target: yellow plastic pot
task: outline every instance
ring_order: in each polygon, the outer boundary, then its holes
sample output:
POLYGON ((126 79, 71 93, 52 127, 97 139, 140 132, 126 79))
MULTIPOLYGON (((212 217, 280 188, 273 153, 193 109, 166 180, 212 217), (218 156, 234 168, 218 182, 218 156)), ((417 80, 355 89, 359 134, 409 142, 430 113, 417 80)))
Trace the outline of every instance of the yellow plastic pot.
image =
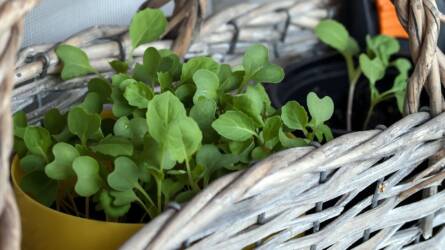
POLYGON ((81 218, 62 213, 47 207, 34 200, 21 190, 18 184, 22 178, 23 174, 19 166, 19 158, 16 156, 13 161, 12 166, 12 179, 18 205, 20 212, 22 224, 22 250, 112 250, 116 249, 120 246, 143 226, 143 224, 114 223, 87 219, 81 218))

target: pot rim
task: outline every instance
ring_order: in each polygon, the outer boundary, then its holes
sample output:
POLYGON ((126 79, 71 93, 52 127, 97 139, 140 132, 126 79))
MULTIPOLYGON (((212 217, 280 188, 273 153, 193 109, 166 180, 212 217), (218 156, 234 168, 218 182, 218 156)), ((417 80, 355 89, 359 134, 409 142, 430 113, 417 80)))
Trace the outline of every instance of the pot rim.
POLYGON ((116 225, 129 226, 144 225, 144 223, 139 223, 109 222, 100 220, 90 219, 84 218, 69 214, 61 212, 43 205, 31 197, 25 192, 23 191, 17 181, 20 179, 19 159, 20 159, 18 155, 15 155, 12 162, 11 172, 11 176, 15 192, 17 192, 24 197, 25 202, 32 204, 32 206, 40 210, 44 211, 48 213, 53 213, 59 216, 65 217, 71 219, 75 219, 90 223, 94 223, 108 225, 112 224, 116 225))

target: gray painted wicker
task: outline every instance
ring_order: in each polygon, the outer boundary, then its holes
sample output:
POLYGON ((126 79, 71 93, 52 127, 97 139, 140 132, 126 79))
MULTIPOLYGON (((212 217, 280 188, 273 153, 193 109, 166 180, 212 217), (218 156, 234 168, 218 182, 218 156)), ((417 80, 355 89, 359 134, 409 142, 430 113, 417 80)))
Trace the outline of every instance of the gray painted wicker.
POLYGON ((14 64, 21 39, 23 30, 23 16, 36 4, 37 0, 18 0, 14 1, 4 0, 0 0, 0 98, 0 249, 9 250, 16 250, 20 249, 20 224, 18 212, 9 179, 9 158, 11 151, 12 138, 11 113, 11 94, 14 82, 13 80, 14 64))
MULTIPOLYGON (((445 192, 440 186, 445 176, 445 160, 442 156, 445 130, 445 113, 440 114, 444 103, 439 84, 445 83, 445 58, 436 47, 440 19, 445 19, 438 11, 434 0, 394 0, 402 23, 410 33, 413 57, 417 65, 410 81, 407 108, 409 115, 390 127, 344 135, 322 146, 290 149, 276 154, 244 171, 236 172, 219 179, 185 205, 172 204, 168 210, 148 224, 122 247, 123 250, 154 249, 238 249, 248 246, 265 249, 445 249, 445 192), (431 95, 431 113, 417 113, 419 93, 425 87, 431 95)), ((241 5, 211 19, 203 26, 201 34, 189 51, 188 55, 211 54, 226 62, 236 62, 240 51, 252 41, 261 41, 272 45, 276 55, 298 55, 316 43, 309 29, 301 31, 301 27, 313 27, 317 20, 328 16, 326 1, 285 0, 256 5, 241 5), (285 23, 295 23, 296 31, 309 34, 306 41, 298 32, 292 37, 291 26, 285 23), (265 31, 257 38, 249 29, 265 31), (261 25, 276 27, 268 30, 261 25), (276 22, 276 16, 284 16, 276 22)), ((16 110, 30 105, 30 117, 35 119, 50 106, 67 107, 82 94, 85 78, 62 83, 54 76, 60 68, 52 49, 54 45, 43 45, 23 50, 20 54, 16 74, 17 87, 14 91, 16 110), (49 103, 44 100, 54 97, 60 97, 49 103), (60 99, 71 99, 63 104, 60 99)), ((83 47, 94 61, 94 65, 105 72, 109 71, 106 61, 124 55, 128 42, 123 27, 97 27, 70 38, 67 42, 83 47)), ((2 109, 2 117, 7 119, 1 126, 10 127, 10 116, 2 109)), ((173 42, 165 40, 153 45, 167 48, 173 42)), ((198 1, 186 1, 194 3, 194 14, 199 13, 198 1)), ((2 136, 2 145, 9 141, 2 136)), ((135 53, 140 56, 144 47, 135 53)), ((168 0, 154 1, 162 4, 168 0)))
MULTIPOLYGON (((318 42, 311 30, 319 21, 332 15, 334 8, 330 1, 322 0, 286 0, 260 4, 256 3, 240 4, 214 15, 203 24, 198 36, 194 41, 185 57, 188 58, 200 55, 209 55, 221 62, 237 64, 241 55, 248 46, 254 43, 264 43, 273 51, 272 56, 284 63, 312 51, 318 42)), ((62 82, 57 75, 60 69, 57 58, 54 52, 54 44, 35 46, 23 49, 20 53, 16 68, 16 87, 13 93, 13 111, 26 109, 30 119, 36 121, 51 107, 57 107, 64 111, 82 97, 86 90, 86 84, 88 77, 62 82)), ((91 28, 73 36, 63 42, 82 47, 92 60, 92 65, 105 74, 112 73, 108 62, 114 59, 125 57, 130 45, 126 27, 105 26, 91 28)), ((144 51, 148 47, 167 48, 184 38, 180 36, 174 41, 167 39, 142 46, 135 51, 136 61, 140 61, 144 51)), ((183 17, 179 12, 176 16, 183 17)), ((196 1, 187 1, 191 3, 196 1)))
MULTIPOLYGON (((296 148, 278 153, 244 171, 226 176, 216 181, 191 201, 179 210, 174 206, 149 224, 123 246, 121 250, 150 249, 176 249, 189 244, 189 249, 235 249, 254 244, 260 249, 347 249, 355 242, 367 239, 355 249, 400 249, 419 240, 423 231, 417 224, 401 229, 405 223, 417 220, 434 213, 433 227, 439 229, 439 233, 427 241, 417 244, 415 249, 430 245, 442 250, 445 245, 445 209, 445 191, 439 192, 433 196, 403 205, 401 203, 421 189, 439 184, 445 177, 445 172, 430 176, 430 171, 420 172, 413 176, 407 177, 419 168, 419 164, 442 148, 445 125, 445 113, 432 119, 427 113, 416 113, 405 118, 387 129, 352 133, 338 138, 318 148, 296 148), (359 194, 369 186, 376 191, 365 196, 359 194), (326 201, 331 201, 329 206, 323 206, 326 201)), ((442 166, 443 161, 434 167, 442 166)))
POLYGON ((347 134, 317 148, 296 148, 278 153, 242 172, 232 174, 219 179, 182 208, 174 206, 145 227, 123 246, 121 250, 140 249, 238 249, 249 246, 261 249, 445 249, 445 191, 441 186, 445 173, 443 169, 445 165, 444 151, 445 117, 441 84, 445 82, 445 58, 437 45, 440 21, 445 19, 437 8, 435 0, 394 0, 401 22, 409 32, 412 56, 416 66, 409 83, 405 118, 388 128, 347 134), (431 114, 417 112, 420 94, 424 86, 430 95, 431 114))

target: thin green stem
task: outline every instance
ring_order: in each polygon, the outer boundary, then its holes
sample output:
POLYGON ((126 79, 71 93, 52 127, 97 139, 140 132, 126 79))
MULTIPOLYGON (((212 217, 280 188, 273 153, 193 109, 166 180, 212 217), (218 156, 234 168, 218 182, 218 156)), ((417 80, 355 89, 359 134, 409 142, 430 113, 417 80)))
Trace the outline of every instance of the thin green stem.
POLYGON ((380 95, 378 103, 379 102, 384 101, 389 99, 393 97, 395 93, 393 91, 389 90, 385 92, 380 95))
POLYGON ((349 80, 351 82, 353 78, 355 71, 354 63, 353 61, 353 57, 350 55, 345 55, 344 53, 343 57, 345 58, 347 69, 349 80))
POLYGON ((94 69, 94 72, 98 78, 106 79, 106 77, 96 69, 94 69))
POLYGON ((87 147, 87 143, 88 139, 84 136, 82 135, 80 139, 81 141, 82 146, 83 146, 87 147))
POLYGON ((158 213, 160 214, 162 211, 162 182, 160 181, 156 181, 157 185, 157 205, 158 213))
POLYGON ((156 208, 156 206, 152 199, 150 197, 145 191, 140 184, 136 184, 135 186, 136 190, 138 190, 150 204, 151 206, 156 208))
POLYGON ((89 197, 86 197, 85 200, 85 217, 88 218, 89 218, 89 197))
POLYGON ((143 222, 148 213, 144 213, 146 214, 143 214, 140 220, 140 223, 144 223, 143 222))
POLYGON ((187 173, 190 185, 191 185, 193 191, 199 191, 200 189, 196 183, 194 182, 191 172, 190 163, 189 165, 189 160, 187 159, 185 160, 187 173))
POLYGON ((81 215, 80 214, 76 204, 72 195, 69 192, 68 196, 68 200, 69 199, 72 205, 74 211, 77 216, 81 215))
POLYGON ((347 120, 347 130, 348 132, 352 131, 352 117, 353 103, 355 88, 355 84, 350 84, 349 87, 348 95, 347 112, 347 116, 346 114, 347 120))
POLYGON ((133 57, 135 48, 131 48, 131 50, 129 52, 127 61, 130 68, 131 68, 131 66, 133 63, 133 57))
MULTIPOLYGON (((63 200, 62 199, 62 203, 61 206, 63 210, 67 213, 71 213, 69 214, 75 213, 73 207, 67 202, 69 201, 63 200)), ((76 216, 78 216, 77 213, 76 216)))
MULTIPOLYGON (((142 207, 151 218, 154 218, 155 216, 150 210, 144 203, 141 199, 137 198, 136 200, 138 204, 142 207)), ((143 216, 142 218, 144 218, 143 216)))
POLYGON ((363 126, 363 130, 366 130, 368 126, 370 120, 374 109, 376 104, 377 103, 372 102, 367 113, 366 119, 363 126))
POLYGON ((240 94, 244 88, 245 86, 248 82, 249 77, 246 76, 248 75, 244 75, 243 79, 237 91, 238 94, 240 94))
POLYGON ((355 69, 353 59, 351 55, 344 55, 344 57, 346 61, 348 74, 349 84, 348 98, 347 109, 346 119, 347 127, 347 131, 352 131, 352 118, 353 102, 355 90, 356 85, 362 73, 361 69, 359 68, 355 69))
MULTIPOLYGON (((163 180, 156 180, 157 188, 157 202, 158 212, 161 213, 162 209, 162 184, 164 180, 164 174, 161 175, 162 179, 163 180)), ((160 168, 160 172, 163 173, 164 165, 164 157, 165 147, 163 146, 161 153, 160 168)), ((167 200, 166 202, 168 202, 167 200)))

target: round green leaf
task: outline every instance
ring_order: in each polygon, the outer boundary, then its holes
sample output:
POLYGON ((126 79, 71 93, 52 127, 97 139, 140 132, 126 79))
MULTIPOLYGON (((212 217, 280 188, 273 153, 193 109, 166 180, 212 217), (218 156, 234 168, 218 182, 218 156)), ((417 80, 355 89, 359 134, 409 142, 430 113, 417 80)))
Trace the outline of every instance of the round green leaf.
POLYGON ((283 68, 277 65, 268 63, 269 64, 264 65, 258 72, 253 75, 252 79, 258 82, 265 83, 280 83, 284 78, 285 74, 283 68))
POLYGON ((288 128, 302 131, 306 131, 306 127, 308 122, 308 115, 304 107, 299 104, 298 102, 294 101, 289 101, 286 105, 282 107, 282 112, 281 117, 283 121, 283 122, 288 128))
POLYGON ((103 189, 99 196, 99 202, 102 208, 103 208, 106 215, 111 218, 118 218, 127 214, 131 206, 132 205, 128 204, 121 206, 117 206, 113 204, 113 196, 108 191, 104 190, 103 189))
POLYGON ((101 113, 103 108, 103 104, 101 98, 99 94, 95 92, 89 92, 83 101, 79 106, 83 108, 84 108, 84 110, 90 113, 101 113))
POLYGON ((127 139, 122 137, 114 136, 110 136, 106 137, 97 144, 93 146, 89 147, 95 152, 114 157, 121 156, 131 156, 133 153, 133 144, 127 139))
POLYGON ((164 135, 168 132, 169 124, 175 121, 186 117, 186 111, 184 106, 180 100, 169 91, 158 95, 157 95, 150 101, 146 115, 149 132, 152 137, 159 143, 161 143, 164 135))
MULTIPOLYGON (((111 87, 108 81, 102 78, 99 78, 95 77, 97 78, 92 78, 88 83, 88 90, 91 94, 91 92, 97 93, 100 96, 102 105, 103 104, 107 103, 110 101, 111 93, 111 87)), ((118 75, 113 76, 114 77, 118 75)))
POLYGON ((130 127, 130 121, 127 116, 123 116, 116 121, 113 127, 113 131, 114 135, 129 139, 132 138, 132 133, 130 127))
POLYGON ((281 129, 282 123, 282 122, 279 116, 275 116, 271 117, 266 120, 263 132, 263 138, 266 146, 270 149, 272 149, 278 142, 279 136, 278 138, 280 127, 281 129))
POLYGON ((325 97, 321 99, 318 97, 316 93, 312 92, 310 92, 307 97, 307 103, 309 111, 309 112, 317 125, 321 124, 329 120, 332 116, 334 112, 334 104, 332 99, 328 96, 325 97))
POLYGON ((101 179, 99 173, 99 165, 97 161, 93 158, 89 156, 79 156, 74 160, 73 165, 73 170, 77 176, 77 180, 75 186, 75 190, 77 194, 84 197, 88 197, 93 195, 97 193, 101 186, 101 179))
POLYGON ((102 137, 101 126, 101 118, 99 114, 86 112, 84 108, 78 107, 74 107, 68 114, 68 127, 71 133, 79 137, 82 143, 82 144, 86 144, 88 139, 96 139, 102 137))
POLYGON ((122 117, 130 114, 134 109, 133 107, 129 105, 127 100, 125 99, 123 95, 123 91, 117 86, 113 86, 112 89, 111 98, 113 102, 112 108, 112 112, 115 117, 122 117))
POLYGON ((45 167, 45 172, 47 175, 49 177, 56 180, 64 180, 74 175, 73 171, 72 166, 73 161, 80 155, 76 148, 71 145, 66 143, 61 142, 54 145, 52 150, 54 155, 55 159, 45 167))
POLYGON ((259 147, 254 148, 251 153, 252 155, 252 159, 255 160, 261 160, 265 158, 270 155, 270 150, 261 146, 257 146, 259 147))
POLYGON ((138 199, 138 198, 134 191, 130 189, 131 190, 121 191, 110 191, 110 195, 114 198, 112 204, 112 205, 117 206, 124 206, 130 204, 138 199))
POLYGON ((20 159, 20 166, 22 170, 26 173, 30 173, 34 171, 40 171, 44 169, 46 163, 44 158, 41 157, 41 156, 30 154, 31 155, 27 155, 20 159))
POLYGON ((283 147, 288 148, 306 146, 307 144, 307 143, 304 139, 300 138, 297 138, 286 133, 280 127, 279 134, 279 140, 283 147))
POLYGON ((209 57, 194 57, 188 61, 183 65, 181 77, 181 82, 184 83, 190 83, 194 75, 197 71, 201 69, 201 70, 205 69, 210 71, 216 73, 219 71, 219 64, 209 57))
POLYGON ((13 118, 14 132, 14 136, 18 137, 23 139, 24 134, 26 126, 27 126, 27 117, 25 112, 23 111, 19 111, 14 114, 13 118))
POLYGON ((161 169, 163 169, 167 170, 171 169, 175 166, 176 162, 171 157, 169 152, 157 142, 153 139, 149 137, 146 137, 144 141, 144 145, 143 158, 146 163, 152 166, 157 166, 161 169))
POLYGON ((49 134, 55 135, 59 134, 63 131, 66 126, 66 118, 65 116, 61 114, 59 110, 54 108, 55 109, 50 109, 44 116, 43 123, 44 127, 51 133, 49 134))
POLYGON ((23 177, 21 181, 20 186, 24 192, 28 194, 37 201, 46 206, 49 207, 53 204, 57 197, 58 185, 56 181, 52 180, 46 176, 44 172, 40 171, 33 171, 23 177))
POLYGON ((249 47, 246 51, 243 58, 243 66, 247 76, 251 77, 253 76, 258 72, 265 66, 269 64, 269 54, 268 50, 265 46, 260 44, 256 44, 249 47))
POLYGON ((238 95, 232 96, 233 106, 236 110, 240 111, 245 114, 249 116, 254 122, 256 127, 262 127, 264 124, 262 116, 263 109, 264 105, 256 105, 256 101, 253 96, 245 94, 242 94, 238 95))
POLYGON ((145 84, 141 82, 136 82, 129 84, 125 89, 124 96, 126 100, 127 100, 129 104, 138 108, 143 109, 147 108, 148 104, 148 102, 152 99, 154 94, 152 89, 148 86, 145 84))
POLYGON ((142 44, 151 42, 157 40, 163 34, 165 30, 167 25, 167 21, 162 11, 158 9, 150 9, 148 8, 138 12, 133 18, 130 25, 129 30, 129 34, 131 41, 132 47, 135 48, 142 44))
POLYGON ((169 126, 165 139, 168 150, 173 159, 177 160, 178 162, 182 162, 188 159, 197 151, 201 144, 202 140, 202 133, 197 123, 191 118, 186 117, 173 123, 169 126))
POLYGON ((218 136, 215 130, 211 126, 212 122, 216 119, 215 118, 217 107, 217 105, 215 101, 204 98, 202 98, 190 109, 190 117, 196 121, 200 128, 203 133, 204 141, 212 141, 218 136))
POLYGON ((196 91, 193 100, 195 104, 198 102, 199 98, 203 97, 212 100, 217 101, 218 97, 219 80, 217 75, 214 73, 208 70, 203 69, 199 69, 193 76, 193 79, 196 86, 196 91))
POLYGON ((386 67, 383 64, 381 60, 377 57, 373 59, 370 59, 366 54, 362 54, 359 58, 360 67, 362 70, 364 74, 369 80, 371 84, 371 85, 375 85, 376 82, 384 77, 386 71, 386 67))
POLYGON ((118 73, 127 73, 129 67, 127 63, 122 61, 116 60, 112 60, 114 61, 109 62, 110 66, 118 73))
POLYGON ((138 184, 139 170, 137 166, 130 158, 126 157, 118 157, 114 162, 114 170, 108 175, 107 180, 108 184, 114 189, 118 191, 126 191, 131 189, 138 184))
POLYGON ((342 53, 348 52, 348 47, 353 43, 350 43, 349 34, 345 27, 340 23, 334 20, 323 20, 317 25, 315 29, 315 33, 322 42, 328 45, 342 53))
POLYGON ((228 111, 222 115, 216 120, 212 123, 212 127, 222 136, 230 140, 237 141, 243 141, 247 140, 256 134, 254 122, 246 115, 241 112, 237 111, 228 111))
POLYGON ((87 54, 80 49, 76 47, 69 45, 65 44, 61 44, 56 48, 56 53, 63 63, 63 68, 61 74, 61 79, 66 80, 77 77, 87 75, 87 74, 97 72, 90 64, 87 54))
POLYGON ((36 155, 42 156, 45 160, 46 159, 48 158, 47 154, 50 147, 51 147, 52 143, 51 137, 49 133, 46 129, 39 127, 27 127, 25 130, 24 137, 24 141, 26 146, 30 152, 36 155))
POLYGON ((386 67, 388 65, 390 57, 394 54, 398 52, 400 50, 400 46, 399 42, 394 38, 389 36, 381 35, 377 35, 379 36, 371 37, 373 38, 367 37, 367 43, 368 49, 372 51, 376 57, 378 57, 386 67))

